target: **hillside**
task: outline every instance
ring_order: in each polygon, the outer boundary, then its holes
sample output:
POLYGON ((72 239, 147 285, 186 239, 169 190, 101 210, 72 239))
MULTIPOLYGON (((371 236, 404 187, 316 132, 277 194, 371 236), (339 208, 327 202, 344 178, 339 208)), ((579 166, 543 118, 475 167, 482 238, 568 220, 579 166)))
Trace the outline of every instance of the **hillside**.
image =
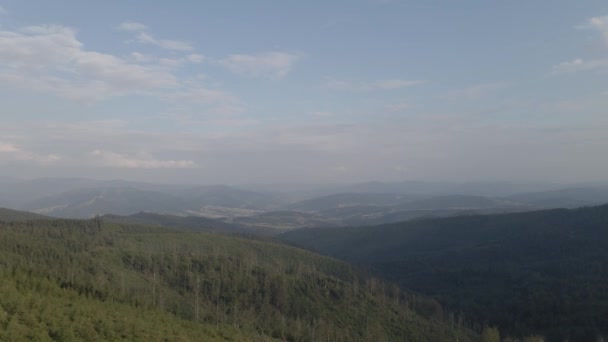
POLYGON ((318 211, 339 208, 358 206, 392 206, 404 201, 421 197, 401 194, 383 193, 339 193, 310 199, 290 204, 286 206, 289 210, 312 211, 318 211))
POLYGON ((230 222, 262 229, 268 229, 279 233, 287 230, 291 230, 306 227, 333 226, 338 226, 341 222, 333 218, 313 213, 293 211, 272 211, 252 216, 233 218, 230 222))
POLYGON ((250 222, 254 226, 279 230, 321 226, 352 226, 385 224, 420 218, 443 217, 477 213, 482 214, 506 212, 516 212, 546 208, 596 205, 608 202, 608 193, 605 186, 589 187, 582 186, 559 189, 546 185, 499 183, 436 183, 414 182, 386 183, 367 183, 347 185, 257 186, 236 187, 221 185, 184 185, 156 184, 118 180, 95 180, 80 178, 44 178, 28 180, 1 179, 0 207, 29 211, 54 217, 71 218, 91 218, 97 215, 114 215, 127 216, 142 212, 150 212, 180 216, 197 216, 237 222, 250 222), (541 192, 531 192, 548 188, 552 190, 541 192), (296 214, 297 210, 313 215, 296 214))
MULTIPOLYGON (((170 214, 205 216, 238 216, 277 206, 281 199, 279 195, 255 192, 237 189, 226 186, 186 187, 178 187, 143 185, 126 183, 122 187, 119 182, 112 182, 113 186, 103 186, 87 188, 79 188, 32 199, 21 203, 17 208, 56 217, 71 218, 89 218, 99 215, 109 214, 118 215, 131 215, 143 211, 170 214), (221 215, 213 215, 218 211, 221 215)), ((81 183, 69 184, 75 186, 81 183)))
POLYGON ((11 221, 25 221, 32 220, 49 219, 49 217, 35 213, 20 211, 9 209, 4 208, 0 208, 0 221, 10 222, 11 221))
POLYGON ((549 341, 596 341, 599 335, 608 335, 608 267, 608 205, 570 210, 563 209, 499 215, 468 216, 430 220, 423 220, 371 227, 308 229, 288 232, 280 236, 283 240, 322 253, 367 266, 377 274, 397 282, 405 287, 437 297, 450 308, 478 321, 498 325, 503 335, 520 336, 539 333, 545 335, 549 341))
POLYGON ((429 198, 411 201, 405 201, 396 206, 400 210, 404 211, 423 210, 480 210, 494 208, 508 208, 512 207, 516 208, 524 205, 514 201, 510 201, 496 198, 492 198, 480 196, 460 195, 450 195, 448 196, 437 196, 429 198))
POLYGON ((69 218, 89 218, 99 215, 107 214, 126 215, 133 214, 142 211, 151 211, 163 213, 177 212, 189 206, 184 200, 164 193, 125 187, 109 187, 107 188, 94 188, 73 190, 31 201, 23 205, 23 209, 51 216, 69 218))
POLYGON ((417 195, 371 193, 345 193, 310 199, 288 205, 295 210, 301 210, 308 213, 313 213, 326 220, 326 225, 320 221, 303 225, 301 227, 328 226, 355 226, 385 224, 423 218, 433 218, 477 214, 485 214, 526 211, 532 210, 536 207, 508 199, 466 195, 425 196, 417 195))
POLYGON ((196 207, 213 206, 244 209, 257 210, 264 210, 277 207, 286 200, 279 194, 264 192, 258 192, 239 189, 227 186, 196 186, 172 192, 172 194, 183 199, 196 207))
POLYGON ((205 233, 185 232, 159 227, 111 223, 96 219, 87 221, 58 220, 0 223, 0 285, 4 292, 12 295, 0 297, 0 320, 2 339, 83 340, 211 340, 258 341, 275 339, 293 341, 325 340, 338 341, 436 341, 445 340, 476 341, 475 335, 459 327, 443 323, 443 310, 432 300, 399 290, 396 286, 365 276, 344 263, 280 244, 205 233))
POLYGON ((105 215, 101 218, 106 222, 122 224, 160 226, 189 231, 207 232, 234 233, 256 232, 263 233, 263 230, 241 225, 228 223, 220 220, 196 216, 181 216, 143 212, 127 216, 113 215, 105 215))
POLYGON ((575 188, 567 188, 555 190, 540 192, 522 193, 509 196, 507 199, 538 207, 551 208, 574 208, 584 206, 598 205, 608 203, 608 189, 604 187, 596 187, 592 188, 584 187, 579 187, 575 188))

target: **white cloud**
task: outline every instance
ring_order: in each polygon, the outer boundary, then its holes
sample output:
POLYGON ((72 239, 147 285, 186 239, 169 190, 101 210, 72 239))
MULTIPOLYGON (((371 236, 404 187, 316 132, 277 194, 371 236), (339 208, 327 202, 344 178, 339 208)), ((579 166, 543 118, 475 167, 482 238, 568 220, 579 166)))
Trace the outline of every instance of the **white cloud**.
POLYGON ((219 61, 219 64, 236 74, 252 77, 281 78, 287 75, 291 70, 293 66, 299 59, 299 55, 283 52, 268 52, 253 55, 241 54, 237 54, 231 55, 219 61))
POLYGON ((351 82, 332 79, 326 81, 323 85, 323 87, 332 89, 341 90, 361 90, 360 87, 356 86, 351 82))
POLYGON ((0 8, 0 15, 6 14, 8 13, 6 9, 4 9, 1 5, 0 8))
POLYGON ((155 57, 150 55, 144 54, 137 52, 132 52, 130 56, 135 62, 146 63, 152 62, 156 60, 156 58, 155 57))
MULTIPOLYGON (((0 79, 21 87, 51 92, 67 98, 84 101, 94 101, 110 96, 177 87, 179 82, 174 75, 157 66, 136 64, 109 54, 85 50, 82 43, 77 39, 75 30, 57 25, 48 26, 30 26, 17 31, 0 31, 0 79)), ((133 56, 142 58, 143 54, 133 56)))
POLYGON ((356 136, 359 132, 357 127, 349 125, 312 125, 299 127, 293 126, 281 127, 269 132, 261 132, 257 138, 262 145, 267 144, 268 147, 275 146, 279 146, 287 150, 293 149, 297 151, 305 150, 326 153, 339 153, 352 151, 359 143, 356 139, 361 137, 356 136))
POLYGON ((203 62, 205 58, 203 55, 199 54, 191 54, 186 57, 186 58, 189 62, 196 63, 201 63, 203 62))
POLYGON ((195 50, 191 43, 183 41, 162 39, 158 39, 149 34, 145 32, 139 32, 136 36, 137 41, 141 43, 155 45, 164 49, 180 51, 190 51, 195 50))
POLYGON ((169 68, 176 68, 182 65, 186 60, 182 58, 158 58, 158 63, 163 66, 169 68))
MULTIPOLYGON (((578 58, 571 61, 564 62, 557 65, 553 66, 552 74, 571 73, 584 71, 603 70, 608 70, 608 58, 595 59, 591 60, 585 60, 581 58, 578 58)), ((608 16, 602 16, 598 17, 593 17, 587 20, 585 24, 575 27, 579 29, 591 30, 599 32, 604 38, 607 45, 608 43, 608 16)))
POLYGON ((603 16, 601 17, 594 17, 590 19, 589 20, 589 24, 590 26, 602 31, 608 31, 608 16, 603 16))
POLYGON ((184 102, 204 104, 214 104, 229 103, 236 102, 236 98, 228 93, 218 90, 206 88, 201 86, 196 86, 198 87, 193 87, 186 90, 165 95, 164 97, 172 101, 180 102, 184 102))
POLYGON ((117 168, 142 169, 175 169, 192 168, 196 166, 196 162, 189 160, 159 160, 145 154, 140 155, 133 157, 109 151, 99 150, 99 149, 91 152, 90 156, 94 165, 105 167, 117 168))
POLYGON ((129 59, 136 63, 149 64, 156 63, 161 66, 169 68, 176 68, 181 66, 185 63, 192 63, 197 64, 201 63, 205 60, 205 56, 200 54, 190 54, 184 57, 174 58, 159 58, 155 56, 147 54, 143 54, 138 52, 133 52, 129 55, 129 59))
POLYGON ((70 62, 76 55, 82 51, 82 44, 76 38, 75 30, 61 26, 52 25, 50 26, 35 26, 26 27, 17 32, 7 31, 0 31, 0 65, 5 66, 23 68, 27 70, 49 67, 59 64, 65 64, 70 62))
POLYGON ((589 71, 608 68, 608 59, 584 60, 579 58, 572 61, 566 62, 561 63, 553 67, 553 74, 566 73, 576 72, 583 71, 589 71))
POLYGON ((22 149, 22 148, 10 143, 0 142, 0 161, 4 161, 8 160, 11 161, 32 162, 44 165, 54 163, 59 161, 63 158, 56 154, 42 154, 36 153, 22 149))
POLYGON ((120 24, 117 28, 124 31, 136 33, 135 39, 140 43, 155 45, 164 49, 179 51, 190 51, 195 50, 191 43, 183 41, 163 39, 158 39, 153 36, 147 32, 148 28, 143 24, 136 22, 131 21, 127 21, 120 24))
POLYGON ((360 91, 394 90, 408 87, 425 83, 424 81, 416 80, 388 79, 369 82, 363 82, 359 83, 341 80, 330 79, 324 83, 324 87, 337 90, 360 91))
MULTIPOLYGON (((418 120, 404 119, 370 125, 366 123, 347 125, 270 125, 247 126, 248 122, 232 119, 212 121, 204 125, 209 129, 165 132, 146 132, 130 128, 120 121, 45 124, 41 123, 0 125, 0 136, 6 139, 3 149, 21 148, 45 156, 38 148, 61 151, 63 159, 52 164, 58 175, 73 176, 85 171, 92 177, 124 177, 129 174, 147 178, 142 169, 161 169, 163 177, 170 177, 175 181, 221 183, 230 182, 359 181, 371 179, 401 179, 403 172, 395 169, 395 165, 408 167, 408 177, 423 179, 458 179, 467 180, 492 176, 507 179, 545 179, 549 173, 552 179, 566 179, 575 175, 589 179, 601 179, 608 164, 606 158, 598 158, 608 147, 606 139, 607 122, 589 121, 571 128, 563 125, 519 124, 457 125, 454 121, 425 118, 418 120), (334 166, 343 166, 349 170, 348 175, 332 178, 327 170, 334 166), (216 129, 220 125, 236 125, 235 129, 216 129), (485 167, 471 171, 471 162, 485 167), (575 161, 564 159, 564 155, 571 156, 575 161)), ((53 174, 51 168, 19 168, 39 176, 53 174)), ((0 152, 4 174, 10 174, 4 166, 17 159, 0 152)))
POLYGON ((147 30, 147 28, 145 25, 138 22, 128 21, 121 23, 117 28, 121 30, 128 31, 133 31, 135 32, 147 30))
POLYGON ((586 24, 579 26, 578 27, 578 28, 583 29, 589 29, 597 31, 601 34, 602 34, 605 39, 605 40, 608 45, 608 16, 603 16, 599 17, 594 17, 589 19, 586 24))
POLYGON ((85 52, 78 55, 75 61, 76 70, 80 73, 94 79, 109 83, 120 90, 124 90, 136 88, 156 88, 171 87, 177 85, 177 80, 172 74, 162 71, 139 65, 128 63, 121 59, 111 55, 95 52, 85 52))
POLYGON ((7 143, 0 143, 0 153, 11 153, 19 151, 19 150, 15 145, 7 143))

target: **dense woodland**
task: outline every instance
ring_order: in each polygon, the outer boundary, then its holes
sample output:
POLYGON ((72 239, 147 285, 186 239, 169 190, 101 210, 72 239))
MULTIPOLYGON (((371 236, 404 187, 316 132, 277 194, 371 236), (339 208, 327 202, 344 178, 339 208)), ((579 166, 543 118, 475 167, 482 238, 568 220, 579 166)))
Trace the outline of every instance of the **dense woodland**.
POLYGON ((397 282, 404 287, 437 297, 449 310, 462 313, 471 326, 497 325, 503 336, 521 337, 536 334, 544 336, 549 341, 597 341, 608 334, 608 226, 608 205, 568 210, 562 209, 512 214, 472 216, 416 221, 371 227, 308 229, 284 233, 283 239, 297 245, 366 266, 378 275, 397 282))
POLYGON ((570 210, 549 210, 525 213, 429 219, 372 227, 309 229, 291 231, 279 237, 285 241, 351 262, 354 266, 276 242, 267 237, 249 237, 192 231, 175 224, 172 228, 142 225, 147 221, 65 220, 9 210, 0 210, 0 340, 76 341, 81 340, 183 340, 394 341, 398 340, 415 341, 596 341, 607 334, 608 320, 608 205, 570 210), (369 274, 358 268, 368 268, 369 274))
POLYGON ((165 340, 180 341, 196 340, 381 341, 441 341, 445 340, 476 341, 481 337, 457 322, 450 322, 436 301, 400 290, 396 285, 365 276, 347 264, 277 243, 204 233, 186 232, 163 228, 108 223, 98 218, 93 220, 43 220, 0 223, 0 289, 0 340, 78 341, 83 340, 165 340))

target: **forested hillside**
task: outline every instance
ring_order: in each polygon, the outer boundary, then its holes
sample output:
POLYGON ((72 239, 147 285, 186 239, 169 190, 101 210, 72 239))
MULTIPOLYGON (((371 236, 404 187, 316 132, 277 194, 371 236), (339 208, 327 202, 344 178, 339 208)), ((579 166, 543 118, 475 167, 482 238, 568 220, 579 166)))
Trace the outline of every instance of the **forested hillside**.
POLYGON ((88 221, 54 220, 0 223, 0 289, 0 340, 72 341, 77 340, 169 340, 173 341, 208 340, 369 341, 441 341, 446 340, 475 341, 478 337, 458 324, 449 324, 440 306, 433 300, 402 291, 398 287, 361 274, 347 264, 280 244, 205 233, 185 232, 159 227, 110 223, 97 219, 88 221))
POLYGON ((14 210, 4 208, 0 208, 0 221, 23 221, 43 219, 49 219, 49 217, 42 215, 34 213, 14 210))
POLYGON ((413 221, 372 227, 309 229, 287 232, 280 237, 294 244, 329 255, 367 266, 377 274, 400 283, 404 287, 437 297, 452 310, 462 313, 472 321, 498 325, 504 336, 522 336, 541 333, 550 341, 595 341, 608 333, 608 205, 570 210, 563 209, 511 214, 472 216, 413 221))
POLYGON ((143 212, 128 216, 112 215, 105 215, 101 218, 106 222, 121 224, 139 225, 160 226, 186 231, 203 232, 216 232, 228 234, 235 233, 247 233, 263 235, 275 234, 275 230, 265 229, 247 226, 234 223, 229 223, 216 219, 197 216, 181 216, 143 212))

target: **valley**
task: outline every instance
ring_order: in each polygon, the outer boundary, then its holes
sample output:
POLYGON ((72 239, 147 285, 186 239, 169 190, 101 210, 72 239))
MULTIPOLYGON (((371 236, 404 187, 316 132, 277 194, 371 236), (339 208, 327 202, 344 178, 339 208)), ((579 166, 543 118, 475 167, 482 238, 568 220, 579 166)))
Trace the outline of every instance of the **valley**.
POLYGON ((162 185, 121 181, 97 181, 82 179, 47 179, 12 183, 0 196, 0 203, 5 203, 7 208, 32 212, 53 217, 82 219, 107 214, 126 216, 142 213, 152 213, 184 217, 202 217, 271 232, 309 227, 359 226, 400 222, 410 220, 477 214, 489 214, 530 211, 546 208, 572 208, 587 205, 596 205, 608 202, 608 187, 560 187, 540 192, 513 192, 522 187, 514 184, 510 193, 506 185, 501 188, 495 184, 495 196, 481 195, 484 184, 443 184, 439 183, 389 184, 355 184, 339 187, 326 187, 314 186, 279 192, 268 191, 270 187, 260 187, 251 191, 247 187, 213 186, 162 185), (329 191, 367 190, 369 192, 339 192, 323 195, 329 191), (400 192, 381 192, 392 186, 400 192))
MULTIPOLYGON (((591 341, 606 334, 602 311, 608 310, 605 284, 607 206, 575 207, 608 201, 608 192, 601 189, 565 188, 536 193, 504 194, 500 197, 419 193, 339 193, 303 199, 302 194, 260 192, 223 186, 184 188, 131 184, 125 187, 75 188, 67 192, 48 192, 43 196, 23 203, 31 208, 55 208, 30 212, 0 209, 5 258, 6 289, 47 301, 39 290, 40 282, 61 301, 60 288, 91 310, 107 310, 107 300, 117 304, 115 310, 131 317, 130 326, 146 329, 157 336, 200 334, 219 340, 310 340, 319 332, 336 341, 383 339, 435 341, 457 337, 462 341, 477 341, 484 334, 499 331, 505 339, 541 336, 547 341, 591 341), (180 333, 143 328, 146 323, 137 319, 140 314, 174 321, 180 333), (194 207, 211 208, 216 215, 192 215, 194 207), (353 312, 356 301, 368 303, 353 312), (542 209, 561 204, 563 209, 542 209), (32 276, 19 278, 24 272, 32 276), (360 322, 367 322, 363 331, 360 322)), ((39 329, 81 336, 86 332, 76 327, 59 326, 45 318, 27 318, 45 321, 39 329)), ((85 333, 106 339, 122 330, 118 326, 111 325, 85 333)), ((26 318, 9 315, 5 323, 26 318)))

